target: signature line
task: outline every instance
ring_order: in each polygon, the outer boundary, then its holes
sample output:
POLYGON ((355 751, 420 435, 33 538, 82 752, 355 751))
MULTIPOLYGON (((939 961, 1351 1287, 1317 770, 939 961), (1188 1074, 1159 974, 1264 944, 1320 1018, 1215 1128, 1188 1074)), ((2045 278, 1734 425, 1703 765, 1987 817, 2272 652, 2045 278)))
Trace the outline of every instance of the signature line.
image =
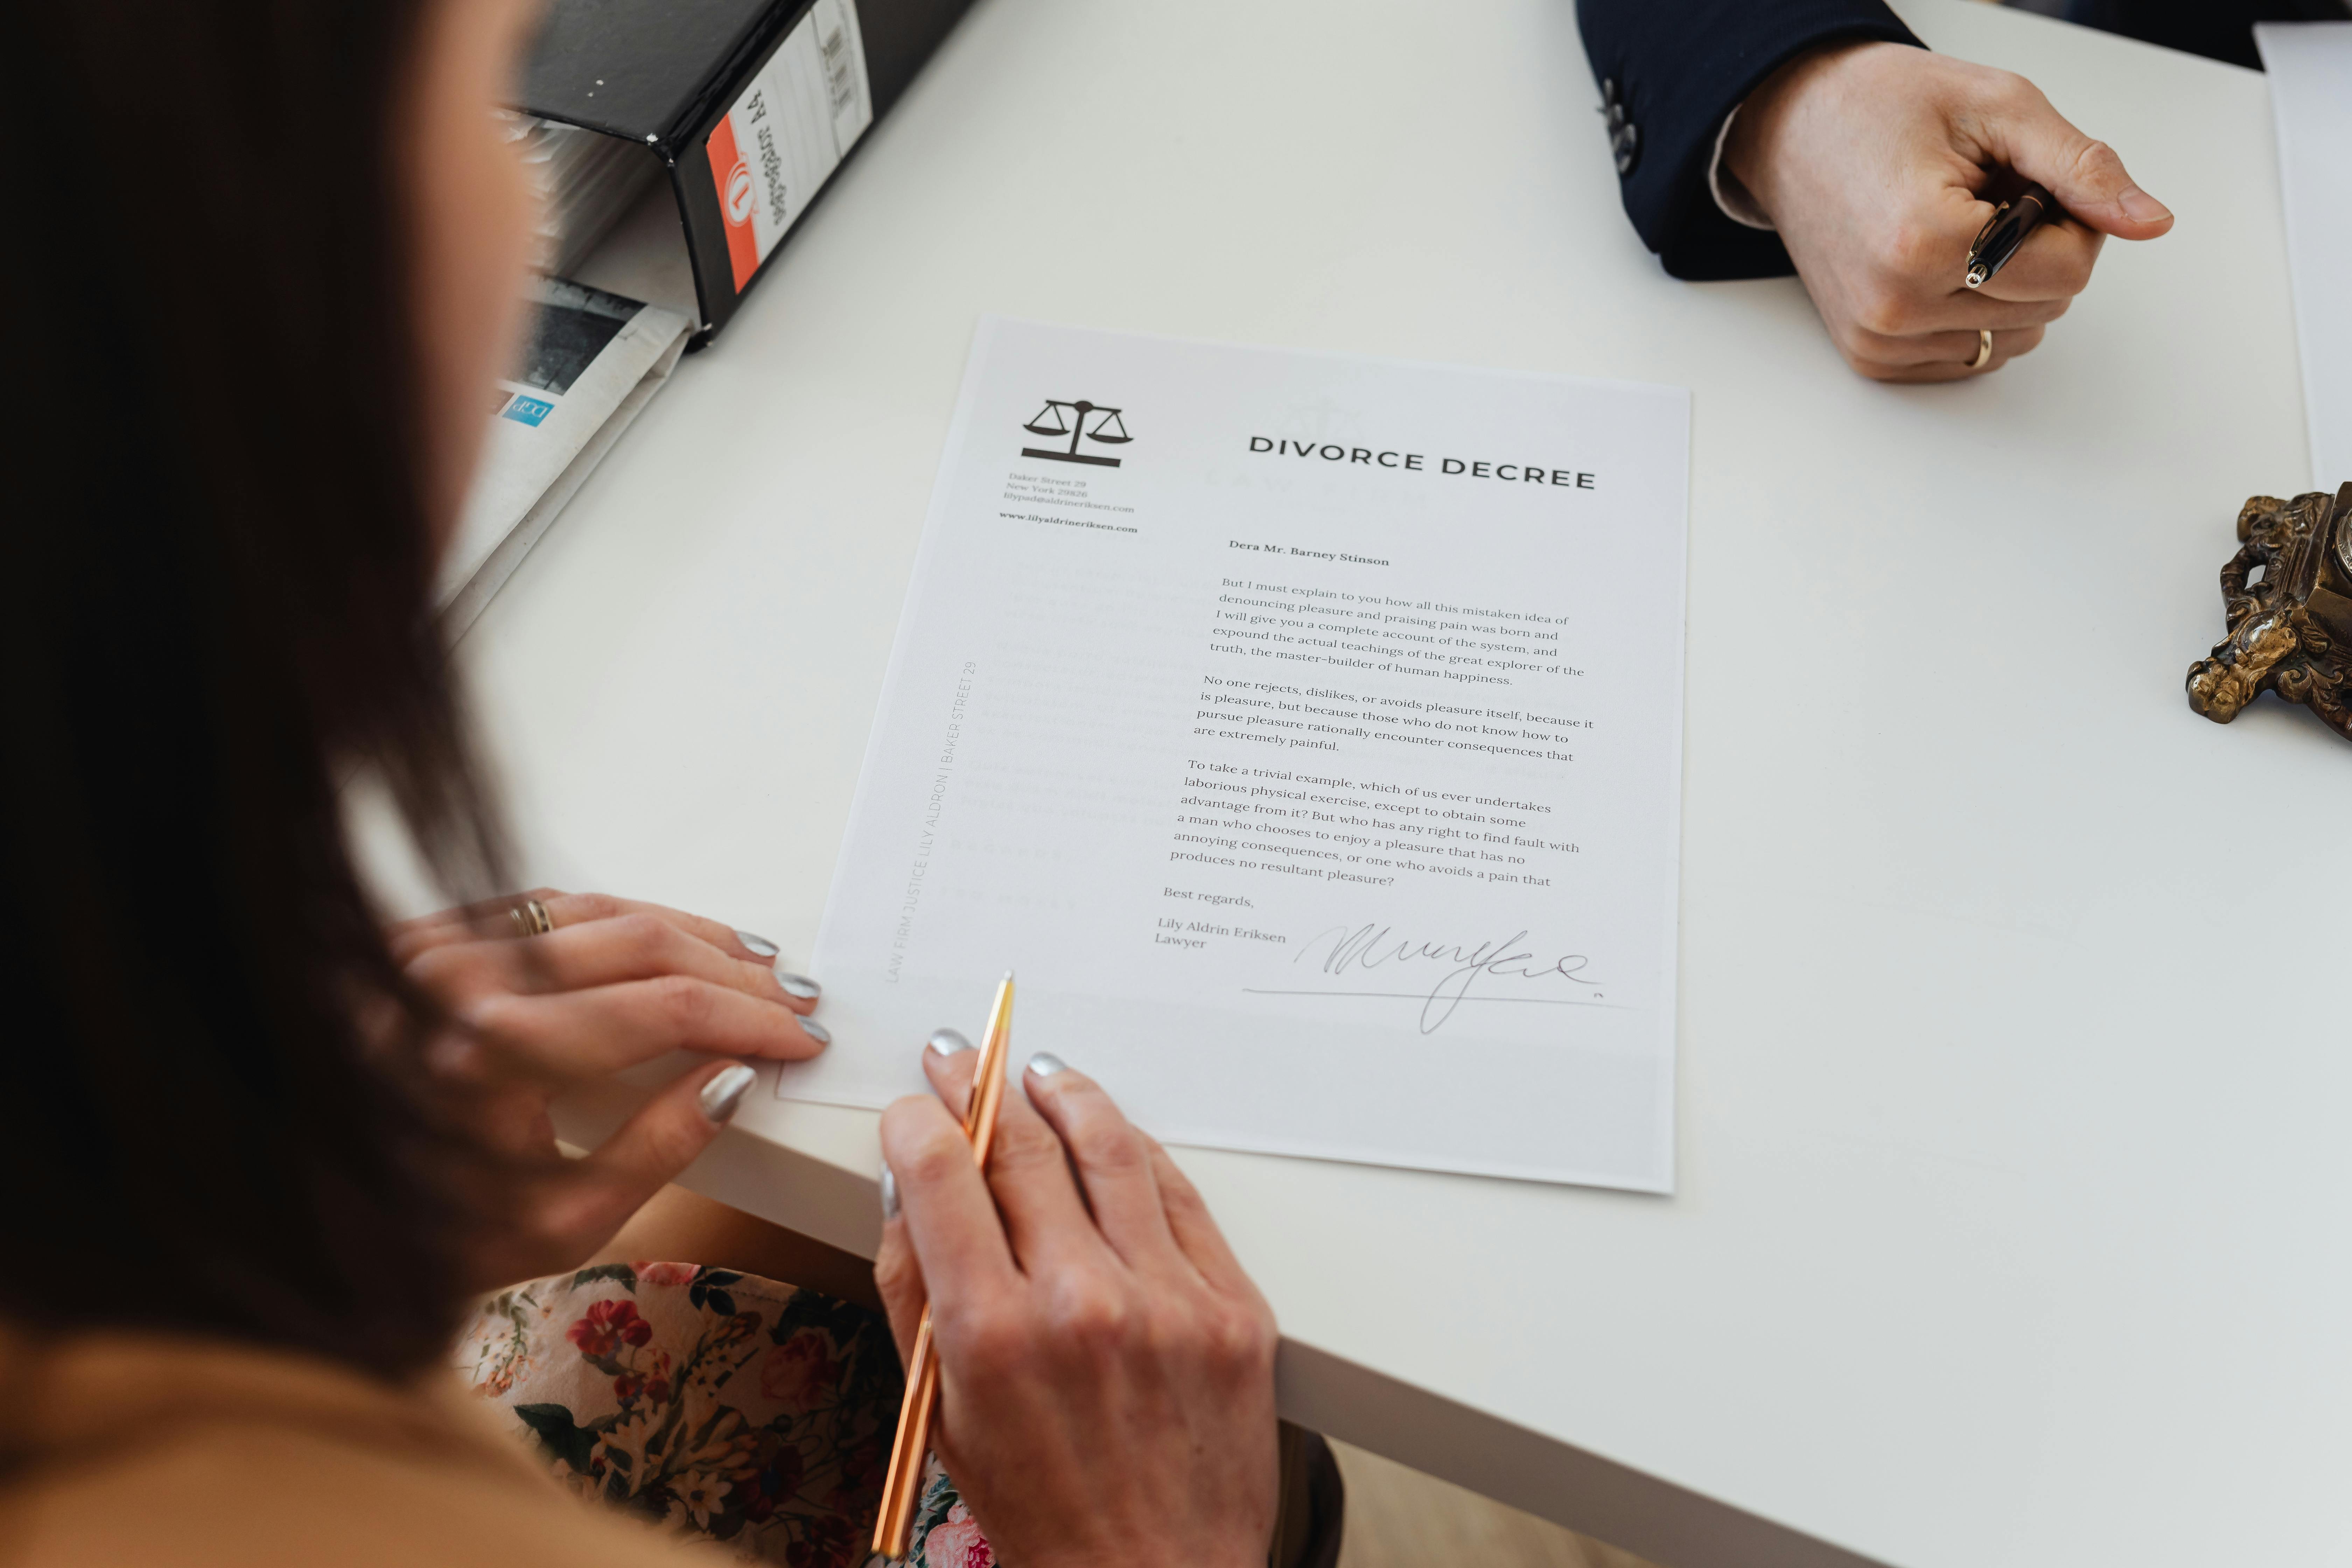
MULTIPOLYGON (((1370 991, 1255 988, 1243 987, 1244 994, 1326 996, 1381 997, 1428 1001, 1424 993, 1394 993, 1370 991)), ((1456 998, 1456 1004, 1493 1002, 1597 1007, 1611 1010, 1634 1010, 1633 1005, 1569 998, 1522 997, 1479 995, 1456 998)))

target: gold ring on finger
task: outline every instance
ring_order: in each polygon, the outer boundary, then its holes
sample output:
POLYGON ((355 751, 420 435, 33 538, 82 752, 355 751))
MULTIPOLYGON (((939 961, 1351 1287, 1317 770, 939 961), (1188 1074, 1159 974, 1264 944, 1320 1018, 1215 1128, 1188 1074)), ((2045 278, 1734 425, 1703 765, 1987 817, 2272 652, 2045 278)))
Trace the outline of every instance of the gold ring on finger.
POLYGON ((545 904, 537 899, 527 899, 509 911, 518 937, 528 937, 550 932, 555 928, 551 915, 545 904))
POLYGON ((1993 334, 1990 329, 1979 329, 1978 352, 1974 359, 1968 363, 1967 368, 1972 371, 1981 370, 1989 364, 1993 352, 1993 334))

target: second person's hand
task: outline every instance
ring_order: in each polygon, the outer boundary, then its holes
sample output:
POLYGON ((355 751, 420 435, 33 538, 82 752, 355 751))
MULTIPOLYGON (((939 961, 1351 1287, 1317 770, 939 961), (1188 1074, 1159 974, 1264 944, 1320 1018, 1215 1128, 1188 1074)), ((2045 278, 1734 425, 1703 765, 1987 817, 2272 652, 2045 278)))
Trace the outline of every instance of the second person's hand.
POLYGON ((1798 58, 1768 79, 1740 107, 1724 147, 1723 167, 1775 224, 1835 344, 1857 373, 1885 381, 1948 381, 1984 373, 2032 350, 2088 283, 2105 236, 2148 240, 2170 229, 2173 214, 2134 184, 2116 152, 2073 126, 2028 79, 1901 44, 1836 44, 1798 58), (1961 284, 1967 248, 1995 207, 1985 196, 1994 169, 2046 185, 2065 211, 2036 230, 2002 271, 1978 291, 1961 284), (1981 329, 1993 333, 1990 361, 1978 367, 1981 329))

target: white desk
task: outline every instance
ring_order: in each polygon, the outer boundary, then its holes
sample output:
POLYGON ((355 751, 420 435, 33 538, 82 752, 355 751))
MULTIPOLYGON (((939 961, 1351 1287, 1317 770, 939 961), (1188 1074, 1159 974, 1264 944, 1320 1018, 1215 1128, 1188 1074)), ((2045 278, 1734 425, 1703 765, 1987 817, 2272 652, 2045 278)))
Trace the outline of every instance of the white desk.
MULTIPOLYGON (((2215 581, 2242 500, 2307 473, 2270 125, 2260 77, 1957 0, 1905 0, 1931 42, 2029 73, 2181 216, 2168 240, 2107 250, 2095 288, 2029 360, 1962 388, 1886 390, 1843 371, 1793 280, 1691 288, 1663 277, 1623 220, 1570 1, 982 0, 709 353, 689 360, 491 609, 467 646, 537 875, 719 912, 806 956, 817 925, 973 320, 988 310, 1099 326, 1685 384, 1695 390, 1678 1192, 1671 1200, 1204 1152, 1183 1155, 1282 1317, 1284 1409, 1296 1418, 1684 1568, 1879 1560, 1904 1567, 2343 1562, 2352 1552, 2352 1068, 2346 984, 2351 752, 2307 715, 2266 701, 2225 731, 2189 713, 2180 680, 2221 628, 2215 581), (2007 476, 2008 509, 1975 499, 1989 476, 2007 476)), ((759 1100, 696 1173, 707 1192, 846 1246, 873 1244, 873 1118, 759 1100)))

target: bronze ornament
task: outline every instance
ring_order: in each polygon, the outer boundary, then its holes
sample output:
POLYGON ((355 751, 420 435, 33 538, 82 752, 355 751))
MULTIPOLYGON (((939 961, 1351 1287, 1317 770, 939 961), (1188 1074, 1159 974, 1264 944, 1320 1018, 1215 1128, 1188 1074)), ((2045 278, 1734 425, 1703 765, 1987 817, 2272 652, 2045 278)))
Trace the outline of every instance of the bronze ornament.
POLYGON ((2333 496, 2312 491, 2287 500, 2259 495, 2247 500, 2236 523, 2241 547, 2220 574, 2228 636, 2189 669, 2186 689, 2192 709, 2217 722, 2226 723, 2265 689, 2309 708, 2339 734, 2352 740, 2352 482, 2333 496))

